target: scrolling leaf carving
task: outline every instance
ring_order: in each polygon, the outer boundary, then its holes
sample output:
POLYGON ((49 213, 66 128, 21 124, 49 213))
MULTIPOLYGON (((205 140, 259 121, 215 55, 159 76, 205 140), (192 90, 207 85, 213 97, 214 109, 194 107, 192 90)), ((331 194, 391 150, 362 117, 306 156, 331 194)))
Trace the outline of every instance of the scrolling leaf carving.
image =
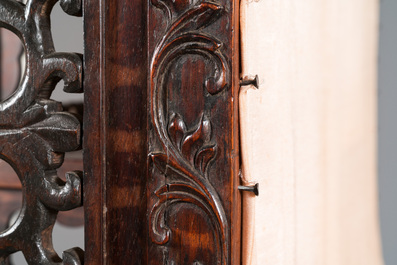
MULTIPOLYGON (((170 22, 165 34, 156 47, 151 64, 151 116, 154 127, 164 151, 156 152, 150 154, 151 159, 156 168, 166 177, 166 184, 154 192, 158 199, 151 210, 149 219, 151 224, 150 235, 153 242, 160 245, 166 244, 170 239, 171 232, 166 223, 166 210, 173 205, 181 203, 191 203, 203 210, 210 219, 213 226, 218 256, 218 264, 229 264, 229 226, 225 211, 216 190, 210 182, 208 176, 208 168, 212 161, 216 159, 217 145, 211 139, 211 122, 209 117, 203 114, 199 123, 193 131, 188 131, 187 127, 181 116, 175 113, 168 114, 166 109, 167 81, 172 65, 183 56, 197 55, 210 62, 215 68, 212 75, 205 78, 204 89, 211 95, 217 95, 228 87, 230 71, 227 62, 222 53, 222 43, 214 37, 207 34, 203 31, 223 15, 224 8, 216 3, 203 2, 190 7, 172 22, 170 22)), ((173 20, 173 12, 165 2, 152 0, 153 5, 164 10, 169 21, 173 20)))
MULTIPOLYGON (((21 250, 29 264, 83 264, 83 250, 75 248, 65 251, 61 260, 53 248, 52 241, 52 231, 58 211, 66 211, 82 205, 82 173, 78 171, 66 173, 66 181, 57 176, 57 169, 62 165, 65 152, 77 150, 81 147, 81 124, 79 119, 70 113, 64 112, 61 103, 50 99, 51 94, 59 80, 64 80, 64 91, 73 93, 82 92, 82 55, 70 53, 60 53, 55 51, 50 29, 50 13, 57 0, 28 0, 26 4, 12 0, 0 0, 0 26, 8 29, 16 34, 24 44, 26 60, 26 70, 19 86, 14 94, 5 101, 0 103, 0 157, 9 163, 17 173, 22 184, 23 194, 23 205, 20 213, 15 223, 8 229, 0 233, 0 264, 7 264, 7 259, 10 254, 21 250)), ((65 12, 72 15, 81 15, 81 0, 61 0, 60 3, 65 12)))

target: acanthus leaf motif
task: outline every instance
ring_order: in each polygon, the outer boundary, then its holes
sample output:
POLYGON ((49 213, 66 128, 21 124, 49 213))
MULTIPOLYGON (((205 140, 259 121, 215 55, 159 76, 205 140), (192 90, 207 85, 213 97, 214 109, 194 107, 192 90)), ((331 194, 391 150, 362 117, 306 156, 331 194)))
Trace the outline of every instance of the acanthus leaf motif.
MULTIPOLYGON (((187 132, 186 126, 179 114, 172 114, 170 120, 168 127, 168 134, 171 141, 174 144, 184 157, 191 165, 203 175, 205 175, 208 164, 216 156, 216 145, 211 142, 211 121, 203 115, 200 120, 199 125, 196 129, 191 132, 187 132)), ((165 167, 169 159, 163 154, 152 154, 152 156, 158 159, 153 160, 158 168, 161 169, 162 173, 165 173, 165 167)))
POLYGON ((178 114, 175 114, 171 116, 170 121, 168 128, 168 133, 172 142, 175 144, 178 149, 181 149, 181 143, 186 133, 186 126, 184 122, 178 114))
POLYGON ((210 141, 211 135, 211 123, 208 118, 202 116, 201 120, 197 129, 193 132, 185 136, 181 149, 181 152, 192 165, 196 165, 197 164, 195 160, 197 157, 198 151, 206 145, 210 141))
POLYGON ((208 146, 200 150, 197 154, 195 160, 195 167, 199 169, 202 174, 206 176, 207 174, 207 169, 209 164, 214 158, 216 154, 216 145, 210 145, 212 146, 208 146))
POLYGON ((180 32, 196 31, 201 29, 210 25, 217 20, 222 15, 223 7, 214 3, 203 2, 190 9, 185 13, 175 22, 173 24, 168 32, 165 36, 165 39, 175 35, 180 32))
MULTIPOLYGON (((210 162, 216 157, 217 147, 216 142, 212 142, 212 131, 210 117, 203 113, 198 124, 189 130, 181 116, 164 107, 168 79, 171 66, 183 56, 197 55, 214 67, 214 72, 206 74, 203 92, 206 90, 210 95, 215 95, 223 91, 228 87, 230 76, 228 63, 223 54, 223 43, 213 36, 204 33, 205 29, 221 18, 225 8, 218 4, 210 2, 202 2, 198 4, 194 4, 174 21, 172 12, 165 2, 160 0, 151 0, 155 6, 166 10, 169 26, 164 35, 156 46, 152 57, 150 78, 151 116, 153 125, 162 146, 163 150, 150 154, 153 164, 165 178, 165 184, 154 193, 158 200, 152 207, 149 218, 151 226, 150 236, 153 242, 160 245, 166 244, 170 237, 171 231, 167 226, 165 221, 167 209, 175 204, 184 203, 190 203, 196 205, 206 213, 211 220, 214 230, 214 236, 217 248, 217 264, 229 264, 230 255, 228 247, 230 238, 228 220, 220 198, 216 190, 212 185, 208 176, 210 162), (172 112, 171 116, 166 112, 172 112)), ((218 176, 210 176, 214 178, 218 176)))

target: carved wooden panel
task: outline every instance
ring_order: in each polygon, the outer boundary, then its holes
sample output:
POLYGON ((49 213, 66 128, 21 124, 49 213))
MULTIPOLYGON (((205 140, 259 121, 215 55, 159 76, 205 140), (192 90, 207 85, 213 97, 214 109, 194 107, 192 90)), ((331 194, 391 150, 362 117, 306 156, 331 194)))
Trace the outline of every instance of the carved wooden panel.
POLYGON ((238 264, 238 228, 239 218, 236 214, 239 208, 237 197, 237 172, 238 155, 236 101, 236 81, 238 77, 236 55, 238 51, 235 32, 238 32, 234 15, 236 8, 234 1, 181 1, 151 0, 149 4, 149 31, 148 44, 150 67, 149 102, 150 109, 149 124, 148 199, 149 231, 149 264, 238 264))
POLYGON ((226 0, 207 1, 131 0, 85 0, 84 4, 85 40, 84 168, 86 229, 86 264, 184 264, 240 264, 240 206, 238 186, 239 156, 237 109, 237 94, 239 86, 238 41, 238 1, 226 0))
MULTIPOLYGON (((57 169, 62 165, 65 152, 73 151, 79 149, 81 145, 81 129, 80 118, 63 110, 61 103, 50 99, 52 91, 60 80, 64 81, 64 91, 72 93, 82 92, 82 56, 77 54, 56 52, 52 41, 50 25, 50 13, 57 0, 28 0, 26 4, 12 0, 0 0, 0 26, 6 28, 16 34, 24 44, 26 60, 26 68, 20 84, 12 96, 0 103, 0 157, 12 166, 22 183, 23 201, 22 208, 16 222, 8 229, 0 233, 0 264, 6 264, 8 255, 21 250, 29 264, 83 264, 82 250, 78 248, 71 249, 64 252, 62 260, 54 250, 52 244, 52 230, 59 211, 66 211, 81 206, 82 200, 82 173, 77 171, 67 173, 65 182, 57 174, 57 169)), ((81 15, 81 0, 62 0, 60 3, 65 12, 72 15, 81 15)))

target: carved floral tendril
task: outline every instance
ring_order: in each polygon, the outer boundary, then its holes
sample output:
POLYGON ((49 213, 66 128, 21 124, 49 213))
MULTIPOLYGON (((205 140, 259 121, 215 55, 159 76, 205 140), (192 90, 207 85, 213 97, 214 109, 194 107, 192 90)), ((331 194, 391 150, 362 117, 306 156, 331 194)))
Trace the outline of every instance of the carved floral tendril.
MULTIPOLYGON (((149 154, 156 168, 166 177, 166 184, 158 189, 155 194, 159 199, 152 208, 150 217, 151 227, 150 234, 153 242, 162 245, 167 243, 170 239, 171 232, 166 224, 165 215, 167 208, 178 203, 192 203, 201 208, 211 219, 214 226, 215 236, 217 242, 218 264, 229 264, 229 251, 227 246, 229 241, 229 228, 224 208, 218 195, 208 178, 208 167, 216 156, 217 147, 215 143, 211 141, 211 123, 208 116, 203 115, 198 125, 190 132, 183 120, 178 114, 171 114, 167 122, 168 115, 164 106, 167 74, 173 63, 181 57, 187 55, 198 55, 213 62, 215 68, 212 76, 208 77, 203 86, 212 96, 226 89, 229 79, 229 70, 225 59, 220 49, 223 44, 213 37, 202 33, 204 29, 215 22, 221 15, 223 11, 223 7, 214 3, 204 2, 192 7, 172 23, 157 46, 151 64, 151 118, 162 145, 166 153, 161 152, 149 154)), ((157 7, 168 9, 167 13, 171 13, 164 2, 157 0, 152 3, 157 7)))

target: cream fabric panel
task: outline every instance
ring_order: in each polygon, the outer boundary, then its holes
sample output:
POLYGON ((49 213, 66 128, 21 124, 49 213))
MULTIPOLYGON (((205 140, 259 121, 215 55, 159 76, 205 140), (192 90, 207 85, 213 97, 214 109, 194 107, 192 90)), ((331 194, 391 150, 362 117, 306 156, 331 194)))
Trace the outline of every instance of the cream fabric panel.
POLYGON ((248 183, 257 181, 261 184, 259 198, 244 192, 243 205, 243 265, 381 265, 382 261, 378 224, 376 167, 376 72, 377 56, 378 2, 374 0, 309 0, 299 1, 277 0, 243 0, 241 4, 242 69, 243 75, 260 75, 260 90, 244 87, 240 94, 240 104, 243 168, 244 181, 248 183))

